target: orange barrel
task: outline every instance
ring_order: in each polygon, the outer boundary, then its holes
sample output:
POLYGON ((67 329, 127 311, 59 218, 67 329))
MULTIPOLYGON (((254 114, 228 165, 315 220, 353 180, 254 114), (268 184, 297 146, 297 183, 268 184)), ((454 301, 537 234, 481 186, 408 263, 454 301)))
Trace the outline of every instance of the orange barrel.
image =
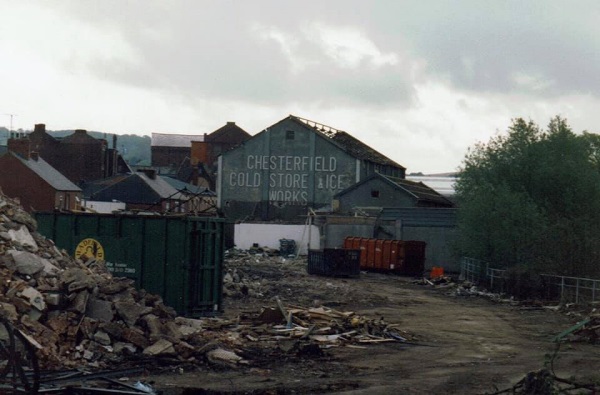
POLYGON ((436 278, 443 277, 444 273, 444 268, 442 267, 432 267, 430 274, 430 278, 434 279, 436 278))

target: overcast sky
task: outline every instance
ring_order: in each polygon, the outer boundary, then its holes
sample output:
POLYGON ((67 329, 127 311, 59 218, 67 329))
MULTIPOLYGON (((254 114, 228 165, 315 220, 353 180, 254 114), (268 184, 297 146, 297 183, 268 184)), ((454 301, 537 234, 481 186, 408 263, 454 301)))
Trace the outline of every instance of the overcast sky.
POLYGON ((124 1, 120 0, 26 1, 0 0, 0 125, 13 128, 32 129, 35 123, 45 123, 50 130, 79 128, 111 133, 149 135, 153 132, 192 134, 210 133, 231 120, 253 135, 291 114, 344 130, 406 167, 409 172, 438 173, 457 170, 469 146, 506 130, 512 118, 523 117, 545 126, 553 115, 564 116, 575 131, 599 132, 600 117, 600 1, 368 1, 364 0, 240 1, 124 1))

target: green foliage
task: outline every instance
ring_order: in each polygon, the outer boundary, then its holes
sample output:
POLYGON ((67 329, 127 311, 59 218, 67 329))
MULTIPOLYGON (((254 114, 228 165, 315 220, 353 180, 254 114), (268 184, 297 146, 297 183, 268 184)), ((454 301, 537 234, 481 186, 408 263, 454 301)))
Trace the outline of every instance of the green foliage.
POLYGON ((587 133, 575 135, 563 118, 554 117, 545 131, 533 123, 518 119, 514 120, 507 134, 494 137, 486 144, 478 144, 466 154, 456 188, 459 207, 460 238, 458 246, 460 254, 492 262, 497 267, 525 266, 546 272, 575 275, 600 274, 596 264, 600 256, 600 136, 587 133))
POLYGON ((125 135, 118 135, 117 148, 127 162, 131 165, 150 166, 151 162, 151 140, 149 136, 125 135))

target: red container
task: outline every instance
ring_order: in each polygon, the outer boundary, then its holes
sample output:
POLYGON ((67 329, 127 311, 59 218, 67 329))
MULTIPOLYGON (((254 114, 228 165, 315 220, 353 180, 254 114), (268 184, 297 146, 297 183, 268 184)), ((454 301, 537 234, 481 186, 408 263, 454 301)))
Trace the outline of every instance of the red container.
POLYGON ((373 264, 374 268, 380 270, 384 268, 384 264, 388 262, 383 262, 383 246, 384 240, 382 239, 375 239, 374 252, 373 259, 373 264))
POLYGON ((360 263, 361 270, 370 270, 387 272, 391 272, 408 275, 420 275, 424 272, 426 242, 420 241, 410 241, 366 238, 352 237, 347 237, 344 241, 343 248, 348 249, 361 250, 360 263))

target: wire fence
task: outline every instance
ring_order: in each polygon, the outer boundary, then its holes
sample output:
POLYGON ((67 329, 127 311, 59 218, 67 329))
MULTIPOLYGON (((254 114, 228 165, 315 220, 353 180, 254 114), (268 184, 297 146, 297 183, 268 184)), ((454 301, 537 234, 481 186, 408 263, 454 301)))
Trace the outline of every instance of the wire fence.
MULTIPOLYGON (((541 296, 548 300, 554 300, 563 303, 570 303, 583 304, 596 302, 600 302, 600 280, 587 278, 539 274, 538 285, 541 296)), ((510 277, 505 269, 500 269, 490 268, 488 262, 466 257, 461 259, 461 279, 480 285, 487 287, 491 292, 504 293, 512 286, 510 277)))

